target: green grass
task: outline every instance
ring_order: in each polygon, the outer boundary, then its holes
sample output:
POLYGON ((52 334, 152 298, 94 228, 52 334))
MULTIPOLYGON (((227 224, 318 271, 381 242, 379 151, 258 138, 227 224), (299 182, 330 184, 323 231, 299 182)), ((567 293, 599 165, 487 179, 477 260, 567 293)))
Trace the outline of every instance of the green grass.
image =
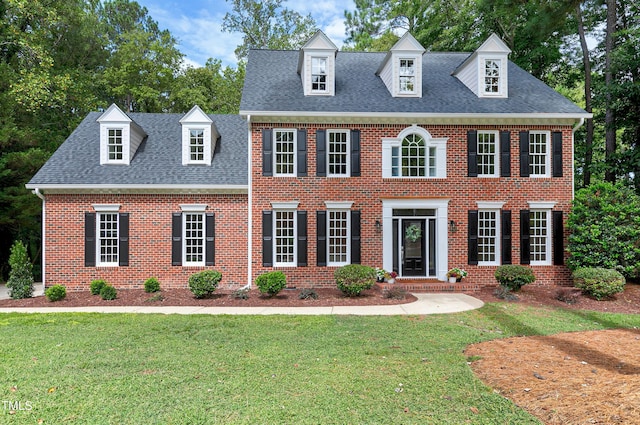
POLYGON ((94 314, 0 314, 0 400, 27 403, 32 409, 12 412, 0 403, 0 422, 8 424, 36 424, 40 418, 44 424, 462 424, 538 424, 537 420, 484 385, 473 375, 463 351, 469 343, 518 335, 550 334, 568 331, 640 326, 640 316, 526 308, 520 305, 489 304, 480 310, 458 314, 416 317, 304 316, 209 316, 94 314))

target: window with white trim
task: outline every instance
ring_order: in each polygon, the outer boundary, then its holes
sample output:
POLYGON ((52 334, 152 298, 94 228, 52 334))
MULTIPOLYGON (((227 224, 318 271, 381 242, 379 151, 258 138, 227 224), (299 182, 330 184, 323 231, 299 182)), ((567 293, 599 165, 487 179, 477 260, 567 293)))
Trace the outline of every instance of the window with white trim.
POLYGON ((311 57, 311 86, 313 92, 327 92, 327 57, 311 57))
POLYGON ((327 146, 327 153, 328 177, 336 177, 349 176, 350 131, 346 130, 327 130, 327 137, 328 141, 327 146))
POLYGON ((183 256, 184 260, 183 265, 188 266, 205 266, 205 214, 197 212, 183 212, 183 256))
POLYGON ((478 209, 478 265, 496 265, 500 263, 499 252, 500 254, 500 210, 496 209, 478 209))
POLYGON ((529 241, 530 247, 530 261, 532 265, 546 265, 551 264, 551 214, 550 210, 538 210, 532 209, 529 214, 530 218, 530 237, 529 241))
POLYGON ((499 160, 498 139, 498 133, 494 131, 478 131, 477 136, 477 157, 478 177, 497 177, 499 172, 499 168, 498 164, 499 160))
POLYGON ((296 242, 297 238, 296 219, 296 210, 290 209, 281 209, 273 211, 274 217, 274 266, 296 266, 296 242))
POLYGON ((529 131, 529 177, 549 177, 550 169, 550 133, 545 131, 529 131))
POLYGON ((205 162, 205 137, 203 128, 190 128, 189 131, 189 144, 190 162, 205 162))
POLYGON ((340 266, 349 264, 350 256, 350 211, 341 209, 327 210, 327 245, 328 253, 327 260, 327 265, 332 266, 340 266))
POLYGON ((274 175, 279 176, 296 176, 296 130, 292 129, 276 129, 274 132, 274 167, 275 171, 274 175))
POLYGON ((500 94, 501 65, 501 61, 494 59, 486 59, 484 62, 484 94, 500 94))
POLYGON ((107 128, 107 143, 108 161, 121 161, 124 159, 123 152, 123 141, 122 128, 107 128))
POLYGON ((418 126, 412 126, 402 131, 397 139, 382 139, 382 146, 383 153, 382 164, 383 178, 446 178, 446 138, 432 138, 429 132, 418 126))
POLYGON ((399 59, 399 92, 402 94, 414 94, 416 90, 415 85, 415 59, 405 59, 399 59))
POLYGON ((119 255, 119 214, 116 212, 97 212, 98 232, 97 237, 98 259, 98 266, 118 266, 119 262, 118 253, 119 255))

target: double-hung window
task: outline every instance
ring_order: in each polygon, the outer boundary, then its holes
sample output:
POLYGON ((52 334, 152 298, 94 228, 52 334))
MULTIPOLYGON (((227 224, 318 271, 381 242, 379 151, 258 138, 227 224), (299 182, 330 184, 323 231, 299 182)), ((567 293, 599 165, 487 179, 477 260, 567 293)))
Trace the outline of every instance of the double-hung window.
POLYGON ((327 211, 327 245, 328 253, 327 260, 327 265, 332 266, 340 266, 349 264, 350 260, 350 211, 346 209, 331 209, 327 211))
POLYGON ((327 92, 327 57, 311 57, 311 83, 313 92, 327 92))
POLYGON ((194 163, 199 162, 205 162, 205 142, 204 129, 200 128, 201 129, 189 129, 189 154, 190 162, 194 163))
POLYGON ((535 265, 546 265, 551 264, 551 211, 540 209, 532 209, 529 213, 529 234, 530 264, 535 265))
POLYGON ((416 90, 415 83, 416 74, 415 69, 415 59, 399 59, 399 90, 400 94, 414 94, 416 90))
POLYGON ((275 176, 296 176, 296 129, 276 129, 274 132, 274 160, 275 176))
POLYGON ((327 130, 327 154, 328 176, 331 177, 340 177, 349 176, 350 170, 349 171, 350 131, 346 130, 327 130))
POLYGON ((206 211, 208 207, 206 204, 180 204, 181 212, 177 212, 173 213, 172 224, 172 251, 171 256, 172 265, 176 266, 197 267, 210 266, 215 265, 215 213, 206 211))
POLYGON ((432 138, 429 132, 417 126, 413 126, 402 131, 397 139, 383 139, 383 178, 446 178, 446 138, 432 138))
POLYGON ((500 210, 496 209, 480 209, 478 212, 478 232, 477 239, 478 261, 478 265, 496 265, 500 263, 500 210))
POLYGON ((117 212, 101 212, 97 214, 98 232, 97 238, 98 250, 98 266, 117 266, 119 257, 119 235, 118 231, 119 225, 119 216, 117 212))
POLYGON ((493 94, 495 95, 500 94, 501 64, 500 60, 492 59, 486 59, 484 62, 484 93, 489 95, 493 94))
POLYGON ((205 216, 203 212, 185 212, 183 215, 183 233, 184 237, 183 242, 183 265, 188 266, 205 266, 205 216))
POLYGON ((122 128, 107 128, 107 152, 109 161, 122 161, 124 157, 123 156, 123 139, 122 128))
POLYGON ((93 204, 94 212, 85 211, 85 267, 104 267, 129 266, 129 213, 120 213, 120 204, 93 204))
POLYGON ((529 131, 529 176, 534 177, 549 177, 550 173, 550 133, 545 131, 529 131))
POLYGON ((292 209, 278 209, 273 211, 274 219, 273 227, 274 231, 274 266, 296 266, 296 237, 297 233, 296 228, 296 210, 292 209))
POLYGON ((499 174, 499 160, 498 137, 497 131, 478 131, 477 136, 477 157, 478 177, 497 177, 499 174))

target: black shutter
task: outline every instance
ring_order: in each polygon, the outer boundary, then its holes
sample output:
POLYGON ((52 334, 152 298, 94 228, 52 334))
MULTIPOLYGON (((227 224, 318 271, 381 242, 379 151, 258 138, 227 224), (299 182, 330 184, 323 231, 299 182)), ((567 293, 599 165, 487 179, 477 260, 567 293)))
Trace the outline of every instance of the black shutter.
POLYGON ((119 266, 129 266, 129 213, 120 213, 118 227, 119 225, 119 266))
POLYGON ((273 133, 271 129, 262 129, 262 164, 263 176, 273 176, 273 133))
POLYGON ((297 211, 297 240, 298 244, 297 249, 297 266, 303 267, 308 265, 308 256, 307 249, 308 245, 307 230, 307 211, 297 211))
POLYGON ((469 210, 468 213, 468 265, 478 265, 478 210, 469 210))
POLYGON ((297 176, 304 177, 308 176, 307 167, 307 131, 304 129, 299 129, 297 132, 297 156, 296 154, 297 162, 297 176))
POLYGON ((553 265, 564 265, 564 236, 563 211, 552 211, 553 241, 553 265))
POLYGON ((361 164, 360 141, 360 130, 351 130, 350 140, 351 144, 350 161, 351 161, 350 165, 351 171, 351 177, 361 177, 361 164))
POLYGON ((85 212, 85 267, 94 267, 96 264, 96 214, 89 212, 85 212))
POLYGON ((520 141, 520 177, 529 177, 529 132, 525 131, 521 131, 519 135, 520 141))
POLYGON ((512 264, 512 215, 510 210, 501 210, 501 264, 512 264))
POLYGON ((477 158, 477 130, 470 130, 467 132, 468 164, 468 177, 477 177, 478 173, 477 158))
POLYGON ((173 213, 172 218, 172 247, 171 251, 172 259, 172 266, 178 266, 182 265, 182 213, 173 213))
POLYGON ((327 173, 327 155, 326 130, 322 129, 318 129, 316 132, 316 175, 319 177, 326 177, 327 173))
POLYGON ((500 176, 503 177, 511 177, 511 143, 510 138, 511 136, 509 131, 500 131, 500 165, 501 169, 500 176))
POLYGON ((530 264, 530 210, 520 210, 520 251, 521 255, 520 264, 530 264))
POLYGON ((262 211, 262 244, 263 258, 262 262, 264 267, 273 267, 273 211, 262 211))
POLYGON ((355 210, 350 212, 351 218, 351 264, 361 264, 361 211, 355 210))
POLYGON ((562 132, 552 132, 552 172, 553 177, 562 177, 563 173, 562 138, 562 132))
POLYGON ((327 240, 326 236, 327 230, 327 211, 317 211, 316 215, 317 217, 317 266, 327 266, 327 240))
POLYGON ((215 266, 215 213, 206 213, 205 230, 205 266, 215 266))

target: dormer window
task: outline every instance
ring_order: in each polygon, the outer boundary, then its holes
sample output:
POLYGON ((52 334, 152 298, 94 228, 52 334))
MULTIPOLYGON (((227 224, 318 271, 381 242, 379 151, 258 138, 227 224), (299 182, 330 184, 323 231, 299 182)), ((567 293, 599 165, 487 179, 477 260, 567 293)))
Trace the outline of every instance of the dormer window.
POLYGON ((326 70, 327 64, 327 57, 312 57, 311 62, 311 76, 312 92, 327 92, 327 74, 326 70))
POLYGON ((146 136, 145 131, 117 106, 113 103, 97 120, 100 124, 100 165, 129 165, 135 154, 138 148, 146 136))
POLYGON ((500 94, 501 61, 499 60, 491 59, 487 59, 483 62, 485 63, 484 70, 484 88, 485 94, 500 94))
POLYGON ((212 120, 196 104, 180 121, 182 128, 182 164, 185 165, 211 165, 214 150, 219 134, 212 120))
POLYGON ((107 128, 108 138, 107 142, 108 156, 108 161, 123 161, 123 141, 122 128, 107 128))
POLYGON ((409 93, 413 94, 415 91, 415 64, 413 59, 400 59, 399 76, 399 88, 401 93, 409 93))

